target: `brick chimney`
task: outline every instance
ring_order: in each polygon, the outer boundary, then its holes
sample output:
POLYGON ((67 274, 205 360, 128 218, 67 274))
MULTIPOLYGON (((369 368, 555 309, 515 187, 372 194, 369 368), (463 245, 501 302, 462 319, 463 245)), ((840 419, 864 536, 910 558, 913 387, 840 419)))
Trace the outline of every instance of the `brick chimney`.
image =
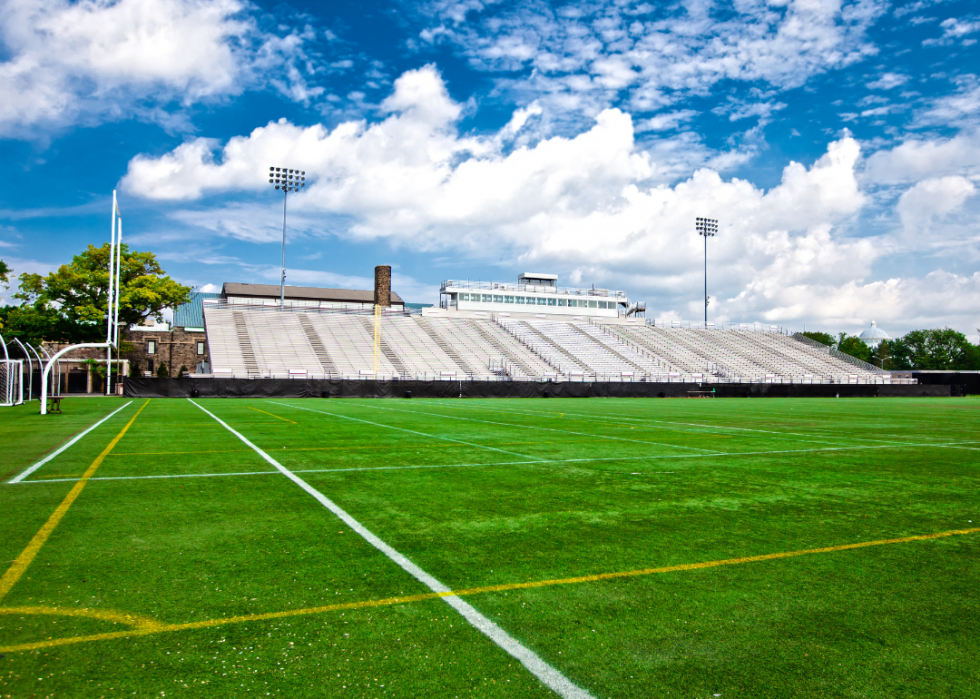
POLYGON ((375 277, 374 300, 375 305, 383 307, 391 307, 391 267, 388 265, 380 265, 375 267, 375 277))

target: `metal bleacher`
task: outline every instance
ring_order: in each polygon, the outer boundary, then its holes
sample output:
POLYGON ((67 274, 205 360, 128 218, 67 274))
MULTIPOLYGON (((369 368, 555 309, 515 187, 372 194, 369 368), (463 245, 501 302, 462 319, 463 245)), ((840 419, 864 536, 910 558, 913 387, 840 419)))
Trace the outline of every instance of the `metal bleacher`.
POLYGON ((536 316, 520 318, 437 313, 425 316, 404 312, 386 312, 377 318, 380 331, 376 353, 373 314, 303 308, 240 307, 216 301, 204 303, 204 313, 212 370, 215 376, 286 378, 367 378, 445 380, 482 380, 712 382, 885 383, 896 382, 880 370, 821 345, 778 332, 731 329, 661 327, 633 320, 587 320, 536 316))

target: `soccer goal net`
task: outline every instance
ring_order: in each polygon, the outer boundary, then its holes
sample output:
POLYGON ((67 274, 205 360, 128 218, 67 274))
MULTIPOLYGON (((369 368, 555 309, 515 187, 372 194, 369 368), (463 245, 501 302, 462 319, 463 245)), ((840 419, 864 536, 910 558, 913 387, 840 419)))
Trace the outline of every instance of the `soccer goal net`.
POLYGON ((23 368, 23 360, 11 360, 0 360, 0 407, 7 407, 23 403, 23 386, 22 382, 23 368))

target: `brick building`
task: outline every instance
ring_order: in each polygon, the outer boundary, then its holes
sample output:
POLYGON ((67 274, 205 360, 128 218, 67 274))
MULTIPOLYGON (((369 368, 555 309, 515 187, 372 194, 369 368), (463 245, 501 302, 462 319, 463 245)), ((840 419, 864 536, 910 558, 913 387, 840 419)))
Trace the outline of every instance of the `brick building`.
POLYGON ((126 339, 134 348, 125 356, 140 376, 156 376, 161 365, 166 366, 168 376, 177 376, 182 366, 190 373, 209 373, 210 367, 202 304, 205 299, 220 298, 219 294, 197 292, 192 295, 190 302, 177 308, 171 325, 153 323, 131 327, 126 334, 126 339))

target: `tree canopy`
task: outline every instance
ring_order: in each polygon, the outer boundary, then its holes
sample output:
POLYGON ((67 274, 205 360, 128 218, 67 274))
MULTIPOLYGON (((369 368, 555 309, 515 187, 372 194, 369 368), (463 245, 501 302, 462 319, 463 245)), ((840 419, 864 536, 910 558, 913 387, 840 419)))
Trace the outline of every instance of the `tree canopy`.
MULTIPOLYGON (((68 264, 45 276, 28 273, 19 275, 19 292, 13 296, 22 302, 21 306, 3 308, 4 321, 9 324, 7 331, 32 342, 43 340, 66 342, 94 341, 104 337, 108 311, 110 245, 106 243, 99 248, 91 245, 68 264)), ((190 288, 173 281, 161 267, 153 253, 134 251, 123 244, 121 265, 119 322, 124 327, 140 323, 152 315, 160 322, 164 308, 173 308, 189 301, 190 288)))
POLYGON ((3 285, 4 288, 8 288, 10 269, 6 262, 0 259, 0 285, 3 285))
POLYGON ((964 334, 949 328, 911 331, 901 338, 881 343, 890 354, 891 358, 887 368, 897 369, 940 370, 965 370, 980 369, 980 347, 971 344, 964 334))
POLYGON ((807 331, 802 333, 802 335, 821 343, 830 346, 837 346, 837 341, 834 336, 828 333, 817 331, 807 331))

